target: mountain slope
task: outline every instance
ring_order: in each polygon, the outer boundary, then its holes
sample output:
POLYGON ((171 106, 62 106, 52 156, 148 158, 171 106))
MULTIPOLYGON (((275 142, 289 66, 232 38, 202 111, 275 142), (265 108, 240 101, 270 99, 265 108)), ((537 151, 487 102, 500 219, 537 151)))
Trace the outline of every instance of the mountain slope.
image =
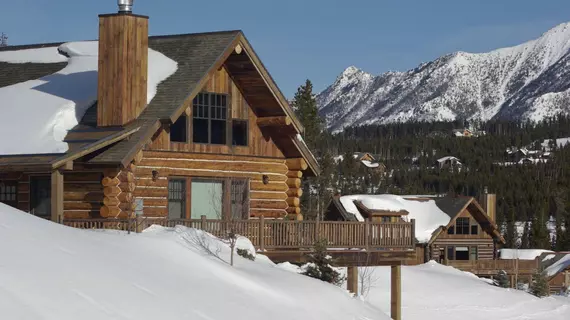
POLYGON ((547 116, 569 111, 570 93, 570 37, 570 22, 552 29, 536 39, 517 46, 478 54, 458 52, 444 56, 405 72, 389 72, 376 77, 354 67, 347 68, 332 85, 317 96, 321 115, 325 117, 328 127, 336 132, 348 126, 416 120, 423 121, 466 119, 488 120, 496 117, 520 120, 540 120, 547 116))

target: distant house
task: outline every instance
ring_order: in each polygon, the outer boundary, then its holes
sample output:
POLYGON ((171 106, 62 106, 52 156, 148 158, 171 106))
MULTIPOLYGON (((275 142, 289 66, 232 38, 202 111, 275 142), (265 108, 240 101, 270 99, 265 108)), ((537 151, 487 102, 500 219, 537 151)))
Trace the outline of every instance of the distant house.
POLYGON ((459 159, 453 156, 446 156, 437 160, 436 162, 439 169, 458 169, 462 167, 463 165, 459 159))
POLYGON ((489 207, 487 211, 474 197, 459 197, 403 196, 384 194, 380 195, 351 195, 334 197, 329 205, 325 216, 326 220, 361 221, 368 219, 372 221, 390 223, 396 223, 400 221, 414 221, 416 242, 416 259, 408 264, 416 264, 434 260, 471 271, 482 276, 491 276, 496 274, 498 270, 484 270, 476 261, 493 260, 497 258, 496 253, 498 248, 505 243, 494 220, 495 212, 495 194, 488 194, 484 199, 483 204, 489 207), (463 262, 472 262, 467 264, 463 262))
MULTIPOLYGON (((386 166, 382 163, 376 160, 376 159, 371 153, 363 152, 357 152, 353 154, 353 158, 361 164, 368 170, 371 170, 380 173, 384 173, 386 170, 386 166)), ((344 159, 344 155, 340 155, 334 158, 338 162, 344 159)))
POLYGON ((472 131, 470 129, 464 128, 462 129, 456 129, 452 130, 452 135, 456 137, 472 137, 474 136, 472 131))
POLYGON ((551 293, 555 293, 566 292, 570 290, 570 252, 560 252, 556 253, 544 253, 538 258, 541 262, 542 268, 548 278, 550 290, 551 293))

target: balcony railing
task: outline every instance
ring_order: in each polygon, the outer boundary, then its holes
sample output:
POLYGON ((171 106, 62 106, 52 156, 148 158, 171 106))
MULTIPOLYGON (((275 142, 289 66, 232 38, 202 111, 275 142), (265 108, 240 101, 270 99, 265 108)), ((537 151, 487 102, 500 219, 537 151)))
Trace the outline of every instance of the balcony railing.
POLYGON ((445 264, 452 267, 479 275, 496 275, 501 270, 506 271, 509 275, 517 273, 520 274, 535 274, 539 268, 539 264, 537 259, 533 260, 522 260, 508 259, 506 260, 448 260, 445 264))
POLYGON ((237 220, 212 220, 203 218, 201 219, 177 219, 173 220, 144 218, 116 220, 106 219, 64 219, 63 224, 71 227, 85 229, 113 229, 133 232, 143 230, 152 225, 158 225, 166 227, 174 227, 179 225, 203 230, 220 238, 227 238, 231 232, 249 238, 255 247, 262 250, 310 249, 318 240, 326 239, 329 250, 336 250, 357 249, 373 251, 384 250, 412 250, 415 244, 414 221, 391 223, 372 222, 318 221, 296 221, 265 219, 237 220))

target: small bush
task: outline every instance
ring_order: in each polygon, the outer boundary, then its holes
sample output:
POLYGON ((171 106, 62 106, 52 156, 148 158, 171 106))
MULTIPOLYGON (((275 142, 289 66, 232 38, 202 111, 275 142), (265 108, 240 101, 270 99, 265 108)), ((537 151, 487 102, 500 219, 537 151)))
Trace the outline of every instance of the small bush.
POLYGON ((510 288, 510 281, 506 271, 502 270, 500 270, 496 278, 496 285, 503 288, 510 288))
POLYGON ((536 273, 533 277, 532 283, 530 285, 530 293, 540 298, 545 297, 550 295, 548 282, 546 276, 542 273, 538 272, 540 273, 536 273))
POLYGON ((249 250, 245 249, 239 249, 238 247, 237 252, 237 254, 240 256, 250 260, 253 261, 255 260, 255 256, 250 253, 249 250))
POLYGON ((339 286, 345 281, 344 277, 337 271, 331 266, 333 264, 332 257, 328 256, 326 251, 327 247, 327 240, 321 240, 314 244, 314 252, 310 256, 310 262, 305 268, 302 274, 339 286))

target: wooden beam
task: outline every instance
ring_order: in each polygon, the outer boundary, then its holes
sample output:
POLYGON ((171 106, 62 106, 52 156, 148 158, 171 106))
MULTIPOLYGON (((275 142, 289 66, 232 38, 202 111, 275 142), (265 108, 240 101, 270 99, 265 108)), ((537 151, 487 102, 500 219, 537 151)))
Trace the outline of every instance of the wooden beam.
POLYGON ((300 199, 297 197, 291 197, 286 199, 287 203, 289 206, 290 207, 300 207, 300 199))
POLYGON ((401 265, 395 265, 391 267, 391 316, 393 320, 401 320, 401 265))
POLYGON ((356 296, 358 296, 358 267, 347 267, 347 290, 352 293, 356 296))
POLYGON ((297 178, 290 178, 286 180, 287 185, 291 188, 300 188, 301 184, 301 179, 297 178))
POLYGON ((63 218, 64 210, 63 200, 64 192, 64 178, 62 172, 58 170, 53 170, 51 176, 51 221, 58 223, 62 222, 63 218))
POLYGON ((290 159, 286 159, 286 164, 290 171, 297 170, 306 170, 308 167, 308 165, 305 159, 303 158, 288 158, 290 159))
POLYGON ((274 116, 272 117, 259 117, 257 120, 257 125, 260 127, 283 127, 291 125, 291 118, 287 116, 274 116))

